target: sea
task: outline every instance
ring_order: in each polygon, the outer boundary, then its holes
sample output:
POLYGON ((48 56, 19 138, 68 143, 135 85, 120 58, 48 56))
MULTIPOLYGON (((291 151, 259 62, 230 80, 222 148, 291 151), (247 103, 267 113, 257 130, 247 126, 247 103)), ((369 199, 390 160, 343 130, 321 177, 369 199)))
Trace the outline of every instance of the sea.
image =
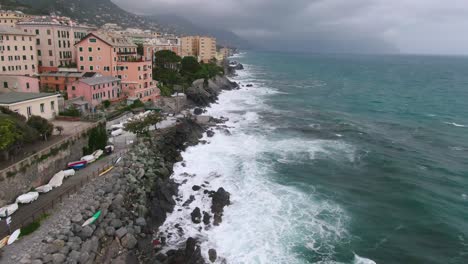
POLYGON ((161 229, 163 233, 178 227, 180 232, 173 232, 167 242, 171 247, 181 247, 190 236, 200 240, 202 253, 208 260, 208 248, 216 249, 219 263, 275 264, 328 263, 406 263, 443 264, 468 263, 468 57, 456 57, 403 55, 347 55, 258 52, 248 51, 232 57, 246 67, 231 79, 240 83, 242 89, 222 92, 217 103, 206 109, 208 115, 230 119, 225 124, 230 132, 216 129, 213 137, 203 137, 208 142, 187 149, 183 154, 183 162, 176 164, 173 179, 181 184, 177 205, 161 229), (190 214, 195 207, 210 213, 211 199, 202 190, 216 190, 221 186, 231 194, 231 205, 226 207, 221 226, 192 225, 190 214), (196 199, 191 205, 184 205, 191 195, 196 199), (204 186, 200 191, 192 191, 192 185, 204 186))

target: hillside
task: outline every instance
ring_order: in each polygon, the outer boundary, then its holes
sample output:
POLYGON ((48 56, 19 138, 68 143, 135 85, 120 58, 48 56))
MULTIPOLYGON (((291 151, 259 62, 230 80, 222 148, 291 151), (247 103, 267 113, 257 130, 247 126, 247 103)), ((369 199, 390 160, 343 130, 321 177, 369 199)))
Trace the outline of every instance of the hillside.
POLYGON ((149 29, 166 33, 185 34, 202 34, 211 35, 217 38, 220 45, 226 45, 240 47, 246 47, 248 43, 230 31, 200 27, 195 25, 183 18, 171 15, 145 16, 138 15, 125 11, 110 0, 0 0, 3 9, 16 9, 21 10, 26 13, 48 15, 53 13, 57 15, 68 16, 82 23, 93 25, 100 26, 106 23, 115 23, 125 28, 136 28, 149 29))

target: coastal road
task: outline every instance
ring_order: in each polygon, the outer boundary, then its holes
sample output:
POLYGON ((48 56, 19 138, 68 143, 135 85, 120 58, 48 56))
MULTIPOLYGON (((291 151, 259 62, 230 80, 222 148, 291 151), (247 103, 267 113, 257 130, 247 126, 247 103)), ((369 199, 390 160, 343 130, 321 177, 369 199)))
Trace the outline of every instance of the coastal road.
MULTIPOLYGON (((76 171, 75 175, 71 176, 63 181, 63 185, 54 189, 48 193, 40 194, 37 200, 29 204, 19 206, 19 208, 12 216, 11 230, 13 231, 20 227, 28 224, 33 221, 33 219, 39 218, 43 213, 48 211, 52 207, 61 202, 61 197, 65 197, 72 193, 73 193, 80 189, 82 185, 93 178, 93 176, 97 176, 103 169, 107 168, 125 152, 125 148, 116 148, 116 151, 110 155, 106 156, 91 164, 82 170, 76 171)), ((8 235, 8 228, 6 224, 6 220, 3 218, 0 222, 0 239, 8 235)))

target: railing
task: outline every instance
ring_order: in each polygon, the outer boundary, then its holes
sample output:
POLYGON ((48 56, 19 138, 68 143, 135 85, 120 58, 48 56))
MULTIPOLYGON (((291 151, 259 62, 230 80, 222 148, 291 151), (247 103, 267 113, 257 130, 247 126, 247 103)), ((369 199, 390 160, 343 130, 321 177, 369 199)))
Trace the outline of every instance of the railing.
MULTIPOLYGON (((126 154, 128 150, 123 150, 114 157, 109 161, 92 172, 87 174, 85 177, 75 184, 64 189, 55 197, 50 202, 46 203, 28 214, 28 216, 24 218, 19 220, 15 219, 15 215, 11 216, 13 220, 10 225, 10 230, 15 230, 21 228, 30 224, 39 219, 50 210, 55 208, 56 205, 61 203, 63 199, 68 197, 72 194, 75 193, 87 183, 92 180, 98 177, 100 173, 106 170, 115 163, 115 161, 126 154)), ((9 233, 8 225, 7 227, 6 223, 6 219, 2 219, 0 222, 0 238, 6 237, 9 233)))

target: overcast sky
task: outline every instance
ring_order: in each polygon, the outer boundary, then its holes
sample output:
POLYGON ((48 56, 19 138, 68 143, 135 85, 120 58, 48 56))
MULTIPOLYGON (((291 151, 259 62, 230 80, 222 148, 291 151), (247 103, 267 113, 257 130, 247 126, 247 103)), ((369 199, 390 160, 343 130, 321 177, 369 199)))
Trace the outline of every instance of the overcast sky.
POLYGON ((150 14, 177 14, 201 26, 214 26, 232 31, 240 36, 266 48, 305 51, 371 52, 386 52, 399 51, 405 53, 448 54, 468 54, 468 0, 111 0, 130 11, 150 14))

